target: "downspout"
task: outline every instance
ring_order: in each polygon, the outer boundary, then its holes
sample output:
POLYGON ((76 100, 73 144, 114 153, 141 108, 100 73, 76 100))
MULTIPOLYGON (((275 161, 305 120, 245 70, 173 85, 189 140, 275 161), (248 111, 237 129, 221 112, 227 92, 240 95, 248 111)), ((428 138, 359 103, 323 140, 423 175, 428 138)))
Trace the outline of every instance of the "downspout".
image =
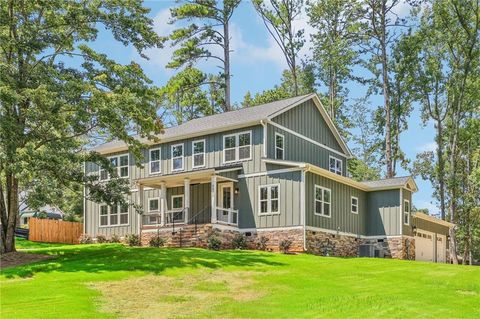
MULTIPOLYGON (((84 182, 83 185, 83 234, 87 233, 86 232, 86 206, 87 208, 86 201, 86 182, 84 182)), ((84 160, 83 164, 83 168, 84 178, 86 175, 86 163, 84 160)))
POLYGON ((264 120, 260 120, 260 123, 263 127, 263 154, 262 154, 264 158, 267 158, 267 122, 264 120))
POLYGON ((307 251, 306 236, 306 212, 305 205, 306 197, 305 199, 306 194, 305 189, 305 182, 306 170, 309 168, 304 168, 301 170, 301 174, 300 195, 300 205, 303 229, 303 248, 305 253, 307 251))
POLYGON ((403 223, 404 219, 403 214, 404 214, 403 207, 403 192, 402 188, 399 189, 400 195, 399 193, 400 203, 400 229, 399 233, 401 237, 403 234, 403 223))

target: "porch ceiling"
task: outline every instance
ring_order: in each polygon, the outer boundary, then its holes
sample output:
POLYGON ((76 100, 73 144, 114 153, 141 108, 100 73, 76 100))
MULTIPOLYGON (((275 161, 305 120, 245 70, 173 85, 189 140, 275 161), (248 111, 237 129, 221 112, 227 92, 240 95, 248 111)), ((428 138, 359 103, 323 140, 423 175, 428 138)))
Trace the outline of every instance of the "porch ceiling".
POLYGON ((167 175, 153 176, 136 180, 136 184, 147 187, 157 188, 161 188, 161 183, 165 183, 165 187, 170 187, 183 186, 185 179, 189 179, 191 184, 207 183, 211 181, 212 176, 216 176, 216 181, 238 181, 219 175, 217 175, 215 169, 207 169, 203 170, 193 171, 188 172, 178 173, 167 175))

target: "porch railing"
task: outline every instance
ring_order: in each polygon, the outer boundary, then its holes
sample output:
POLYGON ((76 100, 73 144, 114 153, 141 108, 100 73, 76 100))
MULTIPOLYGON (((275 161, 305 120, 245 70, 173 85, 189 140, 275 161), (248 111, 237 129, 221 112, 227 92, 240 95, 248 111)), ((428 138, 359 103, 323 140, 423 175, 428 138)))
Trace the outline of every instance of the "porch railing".
MULTIPOLYGON (((185 217, 186 217, 184 208, 181 210, 172 210, 165 212, 165 221, 164 219, 165 225, 176 224, 180 224, 185 223, 185 217)), ((157 212, 153 213, 143 214, 142 219, 143 217, 142 224, 146 226, 159 225, 161 224, 161 213, 157 212)))
POLYGON ((216 209, 217 221, 219 223, 223 223, 227 224, 236 225, 238 224, 238 210, 237 210, 226 208, 217 207, 216 209))

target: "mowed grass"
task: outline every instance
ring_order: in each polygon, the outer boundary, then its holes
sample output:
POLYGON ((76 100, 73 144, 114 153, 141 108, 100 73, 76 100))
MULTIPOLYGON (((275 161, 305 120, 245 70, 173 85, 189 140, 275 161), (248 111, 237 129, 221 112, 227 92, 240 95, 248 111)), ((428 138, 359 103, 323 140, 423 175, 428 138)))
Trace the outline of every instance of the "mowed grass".
POLYGON ((353 258, 349 259, 321 257, 310 255, 287 255, 249 251, 225 251, 217 252, 199 249, 131 248, 116 244, 38 248, 29 251, 57 255, 56 259, 3 270, 0 276, 0 318, 7 318, 480 318, 480 268, 383 259, 353 258))

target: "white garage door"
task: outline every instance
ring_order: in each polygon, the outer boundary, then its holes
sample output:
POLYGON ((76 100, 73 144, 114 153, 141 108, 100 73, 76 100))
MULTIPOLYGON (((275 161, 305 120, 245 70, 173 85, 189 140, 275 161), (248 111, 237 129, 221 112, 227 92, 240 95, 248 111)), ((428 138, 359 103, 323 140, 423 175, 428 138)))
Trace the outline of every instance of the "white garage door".
POLYGON ((433 241, 434 237, 433 233, 430 233, 425 231, 419 230, 416 235, 415 240, 415 259, 419 261, 427 261, 434 262, 434 243, 433 241))
POLYGON ((437 262, 440 263, 445 263, 446 261, 446 236, 437 234, 437 262))

